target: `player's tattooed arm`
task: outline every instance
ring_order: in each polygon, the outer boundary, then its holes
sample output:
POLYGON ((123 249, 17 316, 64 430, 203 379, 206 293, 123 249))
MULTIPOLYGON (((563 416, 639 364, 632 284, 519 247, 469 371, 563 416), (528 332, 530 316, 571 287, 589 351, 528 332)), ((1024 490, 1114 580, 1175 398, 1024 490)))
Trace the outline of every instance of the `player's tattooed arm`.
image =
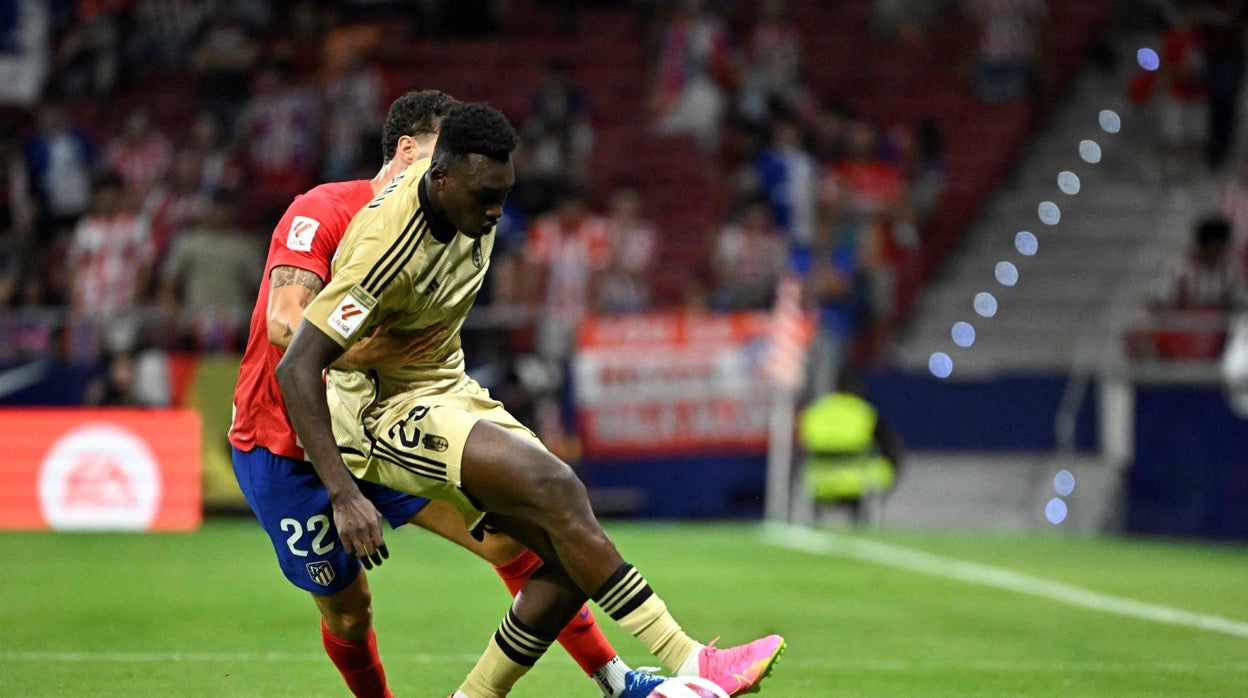
POLYGON ((302 312, 311 302, 324 285, 322 279, 312 271, 291 266, 275 266, 270 275, 270 291, 266 316, 268 335, 270 342, 285 349, 289 344, 302 318, 302 312))

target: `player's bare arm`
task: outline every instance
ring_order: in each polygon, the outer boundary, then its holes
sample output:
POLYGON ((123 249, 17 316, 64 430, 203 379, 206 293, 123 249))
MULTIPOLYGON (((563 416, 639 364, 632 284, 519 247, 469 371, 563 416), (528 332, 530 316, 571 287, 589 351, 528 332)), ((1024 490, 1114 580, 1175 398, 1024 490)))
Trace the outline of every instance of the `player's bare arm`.
POLYGON ((343 353, 344 349, 312 323, 304 321, 300 325, 275 371, 291 421, 310 461, 329 494, 332 506, 335 526, 347 552, 361 560, 367 569, 379 564, 389 555, 382 536, 382 517, 376 508, 362 493, 342 459, 335 440, 321 372, 343 353))
POLYGON ((270 292, 266 315, 268 334, 270 342, 282 348, 288 347, 302 318, 302 312, 323 287, 323 280, 315 272, 292 266, 275 266, 270 275, 270 292))
MULTIPOLYGON (((392 335, 391 330, 398 319, 397 315, 393 321, 383 323, 373 332, 362 338, 345 353, 333 362, 332 368, 347 370, 403 368, 428 359, 433 349, 440 344, 445 334, 445 327, 435 326, 405 335, 392 335)), ((270 292, 266 316, 269 341, 275 345, 284 348, 288 347, 302 319, 302 313, 324 286, 323 281, 315 272, 292 266, 274 266, 270 276, 270 292)))

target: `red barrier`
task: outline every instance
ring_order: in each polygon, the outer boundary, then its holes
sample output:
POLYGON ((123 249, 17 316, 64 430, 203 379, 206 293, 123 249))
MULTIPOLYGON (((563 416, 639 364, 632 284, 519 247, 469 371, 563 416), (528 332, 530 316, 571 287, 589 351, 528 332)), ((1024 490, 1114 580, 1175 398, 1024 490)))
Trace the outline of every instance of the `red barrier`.
POLYGON ((201 521, 201 425, 198 413, 188 410, 91 409, 0 409, 0 441, 5 447, 5 458, 0 464, 0 529, 183 531, 196 529, 201 521))

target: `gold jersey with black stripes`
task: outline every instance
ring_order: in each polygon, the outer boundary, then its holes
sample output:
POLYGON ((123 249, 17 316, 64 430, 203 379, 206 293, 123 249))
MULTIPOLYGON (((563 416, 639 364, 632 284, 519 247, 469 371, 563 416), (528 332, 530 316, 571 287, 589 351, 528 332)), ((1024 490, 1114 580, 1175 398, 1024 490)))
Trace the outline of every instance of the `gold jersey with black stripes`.
POLYGON ((493 231, 476 239, 462 234, 430 213, 424 176, 431 163, 426 159, 416 162, 397 176, 351 221, 331 266, 331 280, 304 311, 304 317, 346 349, 386 320, 399 319, 388 331, 393 335, 409 334, 437 325, 446 330, 441 341, 422 362, 396 370, 370 371, 379 401, 403 392, 454 389, 464 378, 464 362, 459 333, 486 275, 494 239, 493 231))
POLYGON ((468 528, 473 530, 484 514, 462 489, 462 458, 469 434, 477 420, 487 420, 534 442, 537 437, 466 374, 459 333, 487 272, 494 235, 493 231, 477 239, 462 234, 432 214, 424 177, 430 162, 422 159, 393 180, 350 223, 331 267, 332 279, 305 310, 303 316, 345 348, 381 324, 396 321, 386 331, 400 335, 440 326, 445 335, 424 361, 395 370, 328 371, 327 396, 334 434, 345 464, 358 477, 400 491, 450 502, 461 513, 468 528))

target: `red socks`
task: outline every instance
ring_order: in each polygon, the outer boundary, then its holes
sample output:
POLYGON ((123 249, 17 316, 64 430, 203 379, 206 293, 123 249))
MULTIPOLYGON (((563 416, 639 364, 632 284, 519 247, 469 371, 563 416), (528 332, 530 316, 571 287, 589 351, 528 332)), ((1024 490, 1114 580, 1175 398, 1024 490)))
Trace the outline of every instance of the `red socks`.
POLYGON ((332 633, 322 619, 321 624, 322 643, 328 656, 341 674, 348 687, 357 698, 395 698, 387 687, 385 673, 378 653, 375 634, 371 627, 366 641, 355 643, 346 641, 332 633))
MULTIPOLYGON (((591 675, 618 655, 598 626, 588 606, 584 606, 558 636, 558 641, 587 675, 591 675)), ((504 565, 495 567, 496 571, 505 583, 511 594, 515 596, 524 583, 541 565, 542 561, 536 553, 527 550, 515 559, 504 565)))

